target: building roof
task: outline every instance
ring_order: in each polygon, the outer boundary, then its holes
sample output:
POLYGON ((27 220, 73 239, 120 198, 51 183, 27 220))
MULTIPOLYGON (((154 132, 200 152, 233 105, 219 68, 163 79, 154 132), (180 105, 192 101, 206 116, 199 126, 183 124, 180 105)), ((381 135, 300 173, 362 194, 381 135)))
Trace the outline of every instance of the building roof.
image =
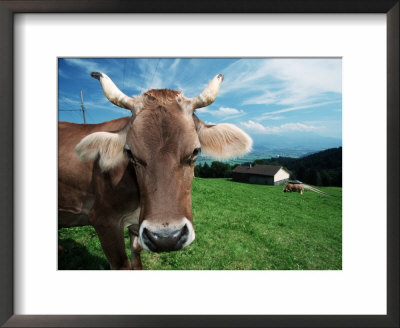
POLYGON ((249 166, 237 166, 233 171, 233 172, 238 173, 251 174, 269 176, 275 176, 276 173, 281 169, 285 170, 287 173, 291 173, 288 170, 281 166, 269 165, 256 165, 251 167, 249 166))

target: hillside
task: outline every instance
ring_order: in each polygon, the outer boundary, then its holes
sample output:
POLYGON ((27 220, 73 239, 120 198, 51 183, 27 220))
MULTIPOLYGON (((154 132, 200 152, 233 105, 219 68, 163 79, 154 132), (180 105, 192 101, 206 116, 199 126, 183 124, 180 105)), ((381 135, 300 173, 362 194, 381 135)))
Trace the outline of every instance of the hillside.
MULTIPOLYGON (((164 270, 342 270, 342 189, 335 187, 324 187, 320 189, 338 197, 328 197, 306 190, 303 195, 296 193, 282 193, 282 186, 252 185, 234 182, 227 179, 209 179, 195 178, 193 182, 193 213, 196 238, 193 244, 181 251, 169 253, 153 253, 146 251, 142 252, 143 269, 164 270)), ((59 244, 63 250, 59 253, 59 269, 86 270, 96 270, 109 268, 94 229, 88 226, 59 230, 59 244)), ((125 236, 126 250, 129 255, 129 240, 127 232, 125 236)))
POLYGON ((322 186, 342 186, 342 147, 337 148, 332 148, 300 158, 280 157, 256 160, 252 164, 259 164, 282 165, 292 172, 291 178, 300 180, 313 185, 322 186))
POLYGON ((341 168, 342 164, 342 147, 338 147, 325 150, 307 155, 300 158, 278 157, 267 159, 271 162, 276 161, 289 168, 290 167, 295 169, 301 166, 308 167, 313 167, 317 169, 334 169, 341 168))
MULTIPOLYGON (((258 164, 262 164, 283 166, 291 171, 291 179, 296 179, 312 185, 321 186, 342 186, 342 147, 325 150, 299 158, 285 157, 276 157, 251 160, 241 165, 258 164)), ((205 178, 232 178, 232 170, 239 164, 233 164, 214 161, 210 164, 206 163, 200 163, 195 166, 195 176, 205 178)))

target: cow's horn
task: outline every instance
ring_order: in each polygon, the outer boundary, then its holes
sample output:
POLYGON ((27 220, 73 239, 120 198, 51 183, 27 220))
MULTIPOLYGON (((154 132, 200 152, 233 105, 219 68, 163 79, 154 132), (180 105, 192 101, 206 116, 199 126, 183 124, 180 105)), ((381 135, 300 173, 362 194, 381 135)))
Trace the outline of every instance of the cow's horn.
POLYGON ((118 88, 109 77, 105 74, 101 72, 92 72, 91 75, 94 78, 99 80, 105 95, 109 100, 109 101, 118 106, 124 108, 131 110, 133 112, 138 110, 135 107, 135 99, 126 95, 120 90, 118 88))
POLYGON ((222 74, 217 74, 211 81, 201 94, 194 98, 192 98, 193 108, 194 109, 208 106, 209 105, 214 102, 218 94, 219 89, 224 77, 222 74))

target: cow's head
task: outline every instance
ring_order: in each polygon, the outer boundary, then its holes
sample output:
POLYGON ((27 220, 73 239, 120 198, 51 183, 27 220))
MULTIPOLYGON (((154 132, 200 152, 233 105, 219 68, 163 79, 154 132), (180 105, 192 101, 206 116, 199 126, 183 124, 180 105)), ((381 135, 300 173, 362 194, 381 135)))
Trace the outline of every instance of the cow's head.
POLYGON ((191 191, 195 162, 200 152, 221 159, 238 156, 250 151, 252 144, 251 138, 236 126, 229 124, 206 125, 194 113, 196 109, 207 106, 215 100, 223 79, 222 73, 215 76, 201 94, 193 98, 187 98, 181 92, 170 90, 150 90, 138 96, 128 97, 119 90, 105 73, 92 73, 92 77, 99 79, 106 97, 116 105, 131 110, 132 117, 129 123, 121 130, 114 133, 104 132, 97 132, 87 136, 77 145, 76 150, 82 161, 99 158, 99 165, 103 171, 109 170, 125 161, 128 157, 134 166, 140 191, 140 199, 141 211, 140 215, 139 244, 145 249, 158 252, 178 250, 190 244, 195 239, 191 206, 191 191))

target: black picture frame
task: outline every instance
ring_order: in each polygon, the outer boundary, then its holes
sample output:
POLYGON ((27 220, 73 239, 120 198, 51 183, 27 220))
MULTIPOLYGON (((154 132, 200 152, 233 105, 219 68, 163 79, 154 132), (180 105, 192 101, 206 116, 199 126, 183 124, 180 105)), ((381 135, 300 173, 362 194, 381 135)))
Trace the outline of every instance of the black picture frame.
POLYGON ((128 1, 120 0, 99 0, 87 1, 61 0, 57 1, 47 0, 29 1, 5 0, 0 2, 0 61, 1 65, 0 82, 0 148, 2 152, 0 160, 0 324, 6 327, 185 327, 242 327, 399 327, 399 183, 399 82, 399 0, 207 0, 197 1, 171 0, 128 1), (13 175, 13 156, 14 152, 13 141, 14 126, 13 103, 13 19, 15 13, 384 13, 387 17, 387 315, 304 315, 282 316, 278 315, 232 316, 217 315, 209 316, 194 315, 148 316, 110 315, 106 316, 96 315, 14 315, 13 244, 13 175))

